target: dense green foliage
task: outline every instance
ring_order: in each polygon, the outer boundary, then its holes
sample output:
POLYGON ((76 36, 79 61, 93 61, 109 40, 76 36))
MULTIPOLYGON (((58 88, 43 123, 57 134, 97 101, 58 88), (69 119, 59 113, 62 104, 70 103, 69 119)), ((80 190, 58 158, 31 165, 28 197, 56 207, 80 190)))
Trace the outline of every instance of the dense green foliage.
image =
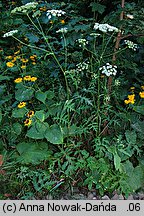
POLYGON ((33 7, 20 7, 31 1, 25 0, 0 2, 0 6, 2 10, 0 22, 1 27, 0 50, 1 65, 0 76, 0 173, 1 189, 0 195, 3 200, 7 194, 11 194, 13 198, 30 199, 34 196, 41 198, 48 194, 57 194, 69 188, 77 187, 97 190, 100 195, 107 193, 111 194, 115 190, 127 196, 131 193, 143 188, 144 184, 144 94, 144 23, 143 19, 144 7, 141 1, 126 1, 123 10, 120 1, 111 1, 110 7, 107 1, 61 1, 36 1, 33 7), (61 10, 60 15, 51 13, 47 14, 47 10, 61 10), (110 24, 106 27, 98 24, 110 24), (119 16, 124 12, 121 20, 119 16), (85 8, 89 9, 85 13, 85 8))

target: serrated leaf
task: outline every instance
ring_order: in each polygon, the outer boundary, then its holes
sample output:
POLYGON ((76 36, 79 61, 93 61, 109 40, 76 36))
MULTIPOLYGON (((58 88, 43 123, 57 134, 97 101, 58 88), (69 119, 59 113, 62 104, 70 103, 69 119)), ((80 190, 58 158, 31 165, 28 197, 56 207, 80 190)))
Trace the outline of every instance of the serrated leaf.
POLYGON ((35 94, 35 95, 37 99, 45 104, 45 103, 47 96, 47 92, 37 91, 35 94))
POLYGON ((60 126, 59 126, 55 124, 53 125, 52 125, 49 127, 47 129, 45 133, 45 138, 50 142, 53 144, 62 144, 63 142, 63 134, 61 129, 60 126))

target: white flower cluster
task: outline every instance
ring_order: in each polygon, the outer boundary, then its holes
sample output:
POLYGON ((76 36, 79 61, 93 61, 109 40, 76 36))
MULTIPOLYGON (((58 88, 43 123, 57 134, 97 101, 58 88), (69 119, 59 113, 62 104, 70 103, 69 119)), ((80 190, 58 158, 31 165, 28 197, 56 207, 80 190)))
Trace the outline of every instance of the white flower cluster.
POLYGON ((7 37, 12 36, 17 33, 18 33, 18 30, 14 30, 10 31, 4 34, 3 36, 4 38, 7 37))
POLYGON ((57 17, 59 17, 65 14, 67 12, 65 12, 61 10, 48 10, 46 15, 47 15, 49 20, 50 18, 51 20, 52 16, 57 17))
POLYGON ((67 33, 68 29, 65 27, 63 28, 62 28, 56 31, 56 33, 67 33))
POLYGON ((79 44, 79 47, 82 47, 87 46, 85 45, 89 43, 88 42, 86 39, 78 39, 76 40, 79 44))
POLYGON ((105 33, 108 32, 114 32, 112 31, 118 32, 119 30, 119 29, 115 27, 108 24, 103 24, 95 23, 94 28, 96 31, 97 29, 105 33))
POLYGON ((29 10, 35 9, 38 4, 37 2, 32 2, 28 3, 19 7, 14 8, 11 12, 11 13, 15 13, 19 12, 24 13, 28 13, 29 10))
POLYGON ((114 66, 108 63, 106 63, 106 65, 99 68, 99 69, 101 72, 102 73, 109 77, 109 76, 114 75, 115 76, 117 72, 117 67, 115 64, 114 66))
POLYGON ((135 52, 137 50, 138 46, 137 44, 132 42, 133 41, 128 40, 124 40, 124 42, 128 47, 129 48, 134 50, 135 52))
POLYGON ((78 71, 80 71, 87 70, 89 66, 89 64, 88 63, 90 62, 85 63, 86 62, 83 62, 76 65, 78 71))

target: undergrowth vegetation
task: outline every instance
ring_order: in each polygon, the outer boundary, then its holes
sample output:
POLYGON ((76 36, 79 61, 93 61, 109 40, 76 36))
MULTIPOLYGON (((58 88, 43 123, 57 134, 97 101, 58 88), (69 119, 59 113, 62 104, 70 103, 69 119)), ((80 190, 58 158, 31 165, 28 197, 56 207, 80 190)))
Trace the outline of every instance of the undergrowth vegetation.
POLYGON ((10 197, 20 199, 30 199, 35 196, 41 199, 50 193, 56 198, 65 191, 70 190, 72 194, 75 187, 84 188, 88 190, 95 189, 99 195, 110 194, 115 191, 122 193, 126 196, 143 188, 144 184, 144 81, 144 23, 143 19, 144 7, 141 1, 111 1, 110 7, 107 1, 49 1, 36 1, 21 0, 17 1, 0 1, 0 6, 2 10, 0 22, 1 27, 0 50, 0 134, 0 196, 2 200, 10 197))

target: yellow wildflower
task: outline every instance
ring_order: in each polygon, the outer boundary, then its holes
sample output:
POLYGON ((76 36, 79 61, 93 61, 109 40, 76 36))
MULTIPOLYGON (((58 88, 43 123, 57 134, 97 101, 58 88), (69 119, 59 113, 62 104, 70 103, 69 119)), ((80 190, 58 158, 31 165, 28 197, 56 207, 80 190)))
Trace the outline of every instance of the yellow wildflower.
POLYGON ((128 103, 133 104, 135 103, 135 94, 131 94, 133 95, 128 95, 128 100, 124 100, 125 105, 126 104, 130 104, 128 103))
POLYGON ((12 61, 10 62, 15 62, 17 58, 18 57, 14 57, 12 61))
POLYGON ((27 117, 31 118, 34 114, 34 111, 30 110, 27 115, 27 117))
POLYGON ((14 57, 10 55, 11 56, 6 56, 5 60, 6 59, 12 59, 14 57))
POLYGON ((32 124, 32 120, 30 119, 26 119, 24 122, 25 127, 26 126, 30 126, 32 124))
POLYGON ((23 79, 26 81, 31 81, 31 76, 27 75, 29 76, 25 76, 23 79))
POLYGON ((37 80, 37 77, 31 77, 31 80, 29 81, 34 82, 37 80))
POLYGON ((13 81, 16 83, 21 83, 22 82, 22 78, 18 78, 13 81))
POLYGON ((28 59, 21 58, 23 59, 20 60, 24 63, 27 63, 28 61, 28 59))
POLYGON ((6 63, 7 67, 13 67, 14 65, 14 63, 10 62, 8 62, 6 63))
POLYGON ((141 86, 141 89, 144 90, 144 86, 141 86))
POLYGON ((13 53, 16 55, 20 53, 20 50, 17 51, 13 53))
POLYGON ((63 24, 65 24, 65 20, 63 20, 59 21, 63 24))
POLYGON ((142 98, 144 98, 144 90, 143 92, 139 92, 139 96, 142 98))
POLYGON ((26 106, 26 102, 21 102, 18 104, 18 108, 22 108, 26 106))
POLYGON ((129 100, 124 100, 125 105, 126 104, 129 104, 129 100))
POLYGON ((21 69, 25 69, 26 67, 26 65, 23 65, 22 64, 21 69))
POLYGON ((32 62, 33 65, 36 65, 36 62, 32 62))

